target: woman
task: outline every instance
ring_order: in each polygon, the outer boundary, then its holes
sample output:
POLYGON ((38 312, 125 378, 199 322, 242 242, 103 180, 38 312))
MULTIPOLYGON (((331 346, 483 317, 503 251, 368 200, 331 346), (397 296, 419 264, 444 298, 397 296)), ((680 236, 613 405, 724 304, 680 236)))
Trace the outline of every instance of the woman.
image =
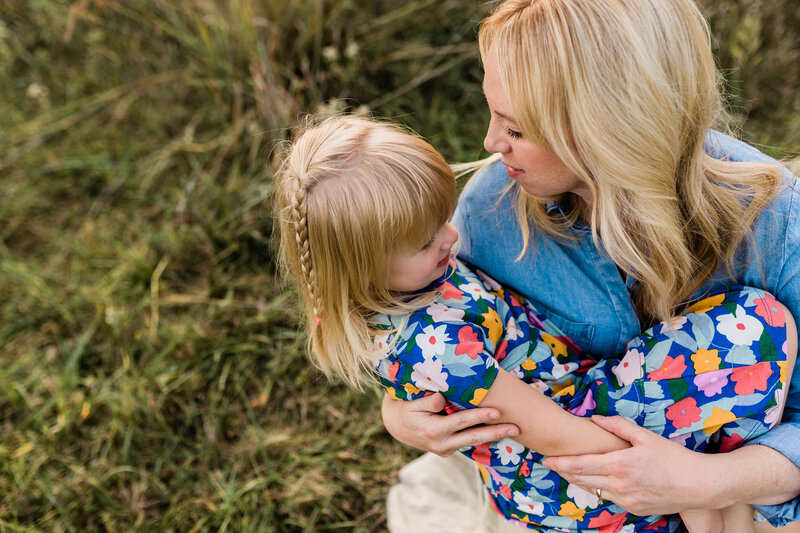
MULTIPOLYGON (((709 129, 723 117, 706 23, 691 0, 507 0, 483 23, 479 37, 485 69, 484 92, 492 115, 484 147, 502 158, 476 176, 460 200, 455 219, 463 240, 460 255, 500 281, 513 286, 536 303, 587 354, 619 353, 628 339, 655 322, 680 313, 687 304, 716 289, 745 283, 771 291, 795 316, 800 316, 800 198, 795 180, 762 153, 709 129)), ((597 424, 634 445, 629 449, 596 456, 548 458, 544 463, 568 480, 636 514, 664 514, 700 508, 721 508, 736 503, 751 503, 776 526, 800 519, 797 499, 800 483, 800 377, 790 389, 782 424, 740 450, 716 455, 699 455, 620 419, 598 419, 597 424)), ((384 399, 384 422, 400 441, 446 456, 461 446, 500 439, 518 431, 507 425, 468 428, 497 419, 497 412, 479 409, 441 418, 442 398, 435 395, 409 404, 384 399)), ((428 456, 421 467, 405 471, 389 499, 389 526, 400 531, 414 513, 431 515, 431 502, 412 507, 426 497, 414 477, 443 478, 428 456)), ((452 462, 442 468, 464 489, 452 462)))

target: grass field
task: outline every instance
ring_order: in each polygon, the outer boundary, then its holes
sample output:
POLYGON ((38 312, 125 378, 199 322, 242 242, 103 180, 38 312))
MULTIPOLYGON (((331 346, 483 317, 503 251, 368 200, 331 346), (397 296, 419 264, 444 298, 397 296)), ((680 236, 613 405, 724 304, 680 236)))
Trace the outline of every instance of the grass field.
MULTIPOLYGON (((0 294, 0 531, 382 531, 385 527, 382 500, 398 468, 416 453, 393 442, 380 424, 378 391, 360 395, 328 382, 307 365, 293 299, 276 279, 269 197, 274 149, 302 113, 344 107, 394 118, 416 129, 455 162, 481 158, 486 115, 474 29, 491 7, 483 2, 460 0, 297 0, 127 0, 0 0, 0 294)), ((705 0, 717 39, 716 50, 742 136, 778 158, 800 154, 800 8, 795 0, 705 0)))

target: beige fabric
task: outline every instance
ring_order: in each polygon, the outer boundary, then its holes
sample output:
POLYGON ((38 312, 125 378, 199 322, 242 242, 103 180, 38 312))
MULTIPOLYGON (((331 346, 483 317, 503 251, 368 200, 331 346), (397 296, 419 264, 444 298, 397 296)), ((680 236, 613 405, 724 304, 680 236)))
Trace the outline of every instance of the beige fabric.
POLYGON ((528 530, 525 526, 507 520, 492 508, 480 477, 476 464, 458 452, 444 459, 428 452, 402 468, 399 473, 399 482, 390 489, 387 499, 387 526, 392 533, 461 533, 465 532, 484 533, 521 533, 528 530))

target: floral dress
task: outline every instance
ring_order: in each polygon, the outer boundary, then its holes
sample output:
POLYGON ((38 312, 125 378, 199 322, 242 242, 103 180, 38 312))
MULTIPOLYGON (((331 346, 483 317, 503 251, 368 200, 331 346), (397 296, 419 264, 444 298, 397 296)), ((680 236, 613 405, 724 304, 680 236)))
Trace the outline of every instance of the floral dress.
MULTIPOLYGON (((578 416, 619 415, 696 451, 725 452, 765 432, 778 421, 787 379, 785 314, 771 295, 759 289, 738 287, 695 303, 683 315, 657 325, 630 341, 624 354, 595 361, 584 354, 528 302, 479 271, 474 271, 461 261, 452 259, 446 275, 434 286, 438 296, 433 303, 407 316, 377 316, 374 323, 388 333, 375 339, 376 346, 389 352, 376 366, 385 390, 396 399, 409 400, 439 391, 447 398, 449 412, 476 407, 481 403, 502 367, 578 416)), ((460 450, 477 463, 495 510, 538 531, 676 531, 680 525, 677 517, 633 516, 611 502, 598 502, 596 496, 565 480, 540 464, 543 456, 510 438, 460 450)), ((559 431, 551 426, 542 431, 559 431)))

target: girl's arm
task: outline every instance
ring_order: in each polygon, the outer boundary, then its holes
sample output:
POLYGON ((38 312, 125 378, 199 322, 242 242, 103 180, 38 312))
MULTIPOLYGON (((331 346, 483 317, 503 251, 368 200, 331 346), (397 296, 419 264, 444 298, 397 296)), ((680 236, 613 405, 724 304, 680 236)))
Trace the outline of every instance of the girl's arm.
POLYGON ((480 406, 497 409, 500 416, 492 423, 514 423, 520 430, 520 435, 514 439, 529 448, 543 455, 550 456, 596 454, 628 448, 630 443, 601 428, 589 419, 573 415, 560 407, 557 403, 502 369, 498 369, 498 375, 480 406))

